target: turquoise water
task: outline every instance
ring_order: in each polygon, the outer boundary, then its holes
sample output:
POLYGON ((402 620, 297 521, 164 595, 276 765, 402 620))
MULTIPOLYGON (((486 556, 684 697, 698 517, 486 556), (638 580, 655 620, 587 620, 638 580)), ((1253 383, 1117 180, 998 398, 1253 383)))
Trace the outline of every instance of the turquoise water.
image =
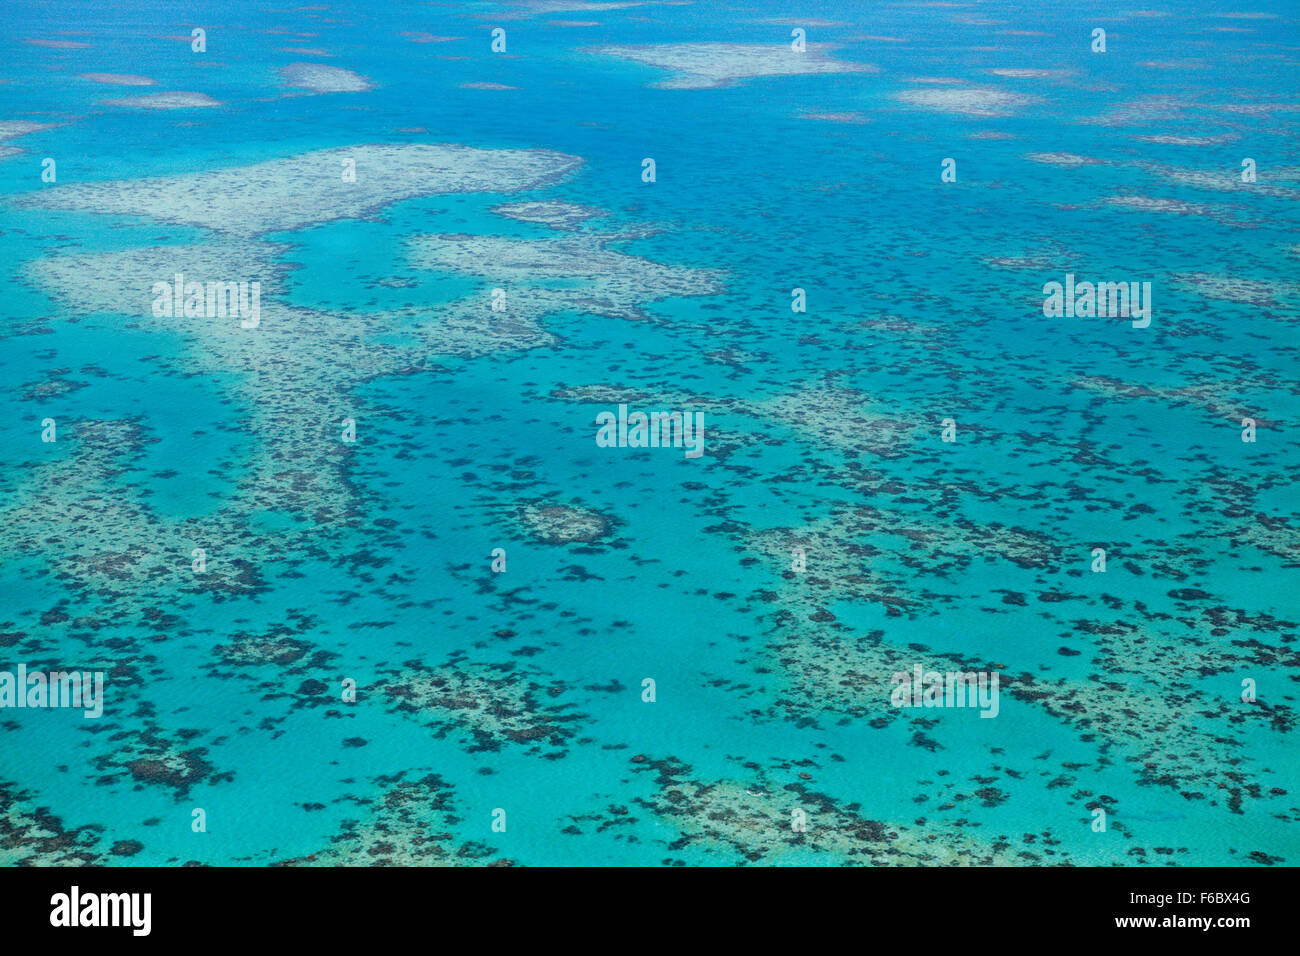
POLYGON ((1300 22, 1293 4, 1156 4, 1144 12, 992 2, 966 9, 906 2, 795 12, 778 5, 572 3, 424 5, 5 6, 0 109, 0 282, 4 283, 0 668, 106 670, 104 717, 51 708, 0 711, 0 863, 445 863, 541 865, 1296 864, 1296 467, 1300 22), (548 151, 580 160, 567 172, 454 188, 363 151, 373 143, 548 151), (230 318, 159 319, 148 286, 195 261, 235 263, 219 280, 263 279, 263 324, 238 340, 230 318), (707 451, 597 447, 594 416, 619 406, 704 412, 707 451), (1000 674, 1000 712, 891 707, 890 676, 913 667, 1000 674), (1153 319, 1044 317, 1042 287, 1065 277, 1153 283, 1153 319), (244 231, 195 196, 151 203, 149 184, 227 170, 258 183, 271 228, 244 231), (353 148, 374 204, 350 208, 333 157, 320 179, 248 167, 353 148), (303 62, 349 71, 369 88, 334 92, 290 86, 279 70, 303 62), (601 215, 554 225, 501 213, 520 202, 582 204, 601 215), (174 109, 120 101, 181 90, 213 101, 174 109), (191 548, 205 547, 212 572, 193 574, 191 548), (432 259, 413 240, 443 237, 432 259))

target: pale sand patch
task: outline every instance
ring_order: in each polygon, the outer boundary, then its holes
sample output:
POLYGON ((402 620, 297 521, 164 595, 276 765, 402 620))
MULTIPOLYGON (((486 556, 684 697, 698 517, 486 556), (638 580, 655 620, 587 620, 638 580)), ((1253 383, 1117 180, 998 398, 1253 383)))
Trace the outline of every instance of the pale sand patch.
POLYGON ((803 19, 788 17, 775 18, 753 21, 762 24, 808 28, 827 28, 846 25, 842 22, 815 18, 803 19))
POLYGON ((30 45, 53 49, 87 49, 91 48, 91 44, 73 41, 34 39, 28 38, 23 41, 30 45))
MULTIPOLYGON (((1180 386, 1150 386, 1098 375, 1085 375, 1071 381, 1070 387, 1110 397, 1130 399, 1142 398, 1157 399, 1176 405, 1190 405, 1201 409, 1216 417, 1240 421, 1242 406, 1231 393, 1226 393, 1222 383, 1196 383, 1180 386)), ((1257 374, 1235 378, 1229 387, 1239 395, 1253 389, 1269 390, 1278 388, 1282 384, 1267 375, 1257 374)), ((1275 427, 1276 423, 1256 418, 1257 427, 1275 427)))
POLYGON ((205 94, 181 91, 133 97, 110 99, 101 101, 103 105, 124 108, 159 110, 219 107, 221 103, 205 94))
POLYGON ((56 190, 25 195, 14 202, 21 206, 85 210, 102 214, 141 215, 162 221, 192 225, 234 235, 251 236, 339 219, 362 217, 377 207, 417 196, 466 192, 516 192, 549 184, 576 169, 583 162, 577 157, 542 150, 483 150, 460 146, 410 145, 365 145, 322 150, 245 166, 170 177, 69 185, 56 190), (345 159, 355 161, 356 183, 342 183, 341 174, 345 159))
POLYGON ((441 43, 464 39, 464 37, 448 36, 437 35, 425 32, 404 32, 400 35, 408 42, 420 44, 435 43, 441 43))
MULTIPOLYGON (((31 866, 71 866, 104 865, 108 859, 92 847, 93 841, 80 840, 77 831, 83 828, 65 830, 61 821, 46 808, 29 803, 34 794, 15 790, 8 784, 0 784, 0 831, 7 835, 0 847, 0 867, 31 866)), ((106 669, 111 668, 114 662, 108 661, 106 669)))
POLYGON ((1182 61, 1143 61, 1139 65, 1147 68, 1164 70, 1201 69, 1205 69, 1207 65, 1203 60, 1184 60, 1182 61))
POLYGON ((529 15, 537 15, 574 12, 587 13, 597 13, 628 9, 646 6, 688 6, 693 0, 620 0, 620 2, 590 2, 590 0, 529 0, 525 4, 529 15))
POLYGON ((330 403, 320 398, 374 376, 399 372, 433 354, 472 356, 507 349, 553 345, 553 339, 519 309, 506 320, 485 307, 482 297, 442 304, 434 316, 427 307, 411 307, 375 312, 350 311, 335 313, 297 307, 285 302, 288 268, 280 259, 289 246, 256 240, 219 238, 197 245, 140 248, 111 253, 47 256, 26 268, 25 277, 54 292, 70 306, 69 322, 85 314, 103 313, 128 316, 146 329, 179 333, 194 347, 173 359, 178 368, 235 369, 246 375, 234 389, 255 399, 253 416, 259 419, 289 405, 306 407, 318 398, 317 412, 285 422, 286 435, 266 435, 268 441, 312 439, 311 431, 299 431, 330 403), (255 329, 243 329, 238 317, 154 316, 155 282, 172 283, 177 272, 188 282, 260 282, 260 322, 255 329))
POLYGON ((864 124, 872 122, 870 118, 859 112, 820 112, 803 110, 796 114, 799 119, 850 124, 864 124))
POLYGON ((990 27, 999 26, 1005 26, 1009 23, 1006 21, 982 17, 972 14, 955 14, 950 19, 954 22, 966 24, 966 25, 990 27))
POLYGON ((1300 103, 1279 103, 1241 104, 1207 104, 1206 108, 1222 112, 1253 116, 1269 116, 1274 113, 1300 112, 1300 103))
POLYGON ((1259 280, 1205 273, 1182 273, 1171 276, 1177 284, 1210 298, 1266 307, 1275 307, 1279 305, 1279 296, 1293 297, 1300 293, 1300 284, 1276 281, 1259 280))
POLYGON ((1240 137, 1236 134, 1222 134, 1217 136, 1206 136, 1202 137, 1192 136, 1160 135, 1141 135, 1132 137, 1138 141, 1164 145, 1195 146, 1201 146, 1222 145, 1236 140, 1240 137))
POLYGON ((155 81, 147 77, 127 74, 101 73, 87 73, 80 74, 81 78, 108 85, 135 86, 151 86, 156 85, 155 81))
POLYGON ((911 419, 861 391, 821 384, 804 384, 774 397, 756 400, 749 404, 749 414, 788 425, 821 444, 847 451, 856 451, 865 447, 889 457, 896 455, 896 448, 907 443, 924 425, 920 418, 911 419))
POLYGON ((909 105, 928 110, 945 113, 979 117, 1001 117, 1011 115, 1018 109, 1042 101, 1035 96, 981 88, 959 89, 923 89, 903 91, 894 95, 897 99, 909 105))
POLYGON ((1019 79, 1060 78, 1072 75, 1070 70, 1054 69, 1010 68, 996 68, 985 71, 990 74, 1001 77, 1019 79))
POLYGON ((41 130, 53 128, 53 124, 45 124, 27 121, 0 121, 0 141, 25 135, 41 130))
POLYGON ((371 81, 355 72, 343 68, 311 63, 297 63, 281 68, 279 72, 284 85, 292 88, 305 90, 314 95, 341 92, 364 92, 373 88, 371 81))
MULTIPOLYGON (((25 276, 41 287, 52 290, 69 306, 68 321, 93 313, 123 314, 147 329, 180 333, 195 346, 174 360, 181 367, 236 369, 245 374, 235 390, 254 398, 255 416, 274 415, 273 408, 298 405, 376 374, 394 373, 435 351, 441 354, 475 355, 507 347, 534 347, 552 340, 520 313, 506 322, 483 306, 482 299, 446 304, 434 320, 427 309, 408 308, 378 312, 329 313, 285 303, 287 266, 278 260, 291 247, 259 240, 220 238, 200 244, 129 249, 120 252, 45 256, 26 267, 25 276), (260 322, 256 329, 243 329, 237 317, 154 316, 155 282, 172 283, 177 272, 188 282, 260 282, 260 322), (407 345, 381 344, 376 337, 405 340, 407 345)), ((267 440, 310 438, 310 431, 299 432, 314 415, 294 416, 285 422, 286 435, 267 435, 267 440)))
POLYGON ((1266 181, 1246 183, 1240 179, 1241 169, 1219 169, 1207 170, 1168 166, 1158 163, 1145 162, 1137 164, 1139 168, 1168 181, 1195 188, 1223 192, 1240 192, 1263 195, 1295 201, 1300 199, 1300 190, 1283 185, 1275 185, 1270 181, 1295 179, 1297 171, 1292 167, 1280 167, 1268 169, 1266 181))
POLYGON ((490 866, 510 862, 489 856, 476 844, 455 844, 429 835, 449 833, 459 821, 449 800, 449 787, 436 777, 430 776, 421 780, 390 785, 391 779, 383 779, 384 792, 367 809, 365 818, 360 821, 348 820, 328 844, 305 856, 276 861, 276 866, 313 867, 361 866, 378 865, 404 867, 490 866))
MULTIPOLYGON (((220 239, 201 244, 139 248, 102 253, 48 255, 26 265, 25 276, 41 287, 54 290, 71 309, 72 317, 101 311, 144 320, 153 328, 179 328, 200 339, 215 337, 237 341, 241 330, 236 319, 187 319, 176 316, 165 318, 152 316, 153 282, 172 282, 176 273, 184 273, 189 281, 256 281, 261 283, 262 331, 272 328, 267 307, 284 293, 283 267, 273 259, 289 250, 288 246, 257 241, 220 239)), ((244 336, 253 344, 257 336, 244 336)))
POLYGON ((1038 152, 1027 154, 1025 158, 1031 161, 1043 164, 1070 168, 1101 163, 1101 160, 1065 152, 1038 152))
POLYGON ((628 60, 672 71, 667 79, 649 84, 654 89, 705 89, 723 87, 736 82, 762 77, 822 74, 871 73, 879 71, 874 65, 837 61, 826 54, 835 47, 828 44, 808 44, 805 53, 796 53, 786 44, 702 43, 631 45, 610 45, 585 48, 583 52, 628 60))
POLYGON ((1106 204, 1140 211, 1163 212, 1181 215, 1193 215, 1214 216, 1213 210, 1204 205, 1177 200, 1130 195, 1110 197, 1104 200, 1106 204))
POLYGON ((432 235, 416 237, 407 244, 415 267, 478 277, 508 291, 506 316, 519 306, 536 315, 572 311, 634 320, 645 319, 641 305, 664 298, 714 295, 722 291, 721 272, 666 264, 607 249, 607 243, 620 237, 572 234, 555 239, 527 240, 504 237, 470 235, 432 235))
MULTIPOLYGON (((640 802, 693 846, 708 851, 714 864, 730 859, 766 866, 805 864, 811 852, 838 866, 1004 866, 1025 865, 1017 847, 959 827, 962 823, 915 818, 913 823, 884 822, 863 814, 858 804, 840 805, 828 797, 797 787, 778 787, 763 780, 691 779, 683 775, 692 768, 676 763, 681 771, 660 776, 659 790, 640 802), (794 832, 789 824, 792 804, 808 807, 820 824, 806 833, 794 832)), ((831 679, 829 667, 822 666, 805 677, 809 699, 825 699, 826 685, 859 685, 872 670, 858 660, 831 679)), ((879 667, 884 700, 888 698, 890 671, 879 667)))
POLYGON ((1172 117, 1178 116, 1186 109, 1194 104, 1180 97, 1168 95, 1147 95, 1115 106, 1108 112, 1102 115, 1088 116, 1075 120, 1078 124, 1110 127, 1130 125, 1148 126, 1154 123, 1165 123, 1172 117))
POLYGON ((1027 271, 1040 272, 1053 270, 1056 266, 1056 260, 1041 255, 1039 256, 993 256, 983 257, 981 261, 992 268, 1016 271, 1027 271))
POLYGON ((529 201, 495 206, 491 212, 514 220, 541 224, 563 229, 571 228, 588 219, 605 217, 606 212, 600 208, 561 201, 529 201))
POLYGON ((585 543, 595 542, 609 535, 613 526, 611 519, 600 512, 590 508, 543 501, 523 502, 510 514, 508 520, 517 525, 529 536, 539 541, 552 544, 585 543))

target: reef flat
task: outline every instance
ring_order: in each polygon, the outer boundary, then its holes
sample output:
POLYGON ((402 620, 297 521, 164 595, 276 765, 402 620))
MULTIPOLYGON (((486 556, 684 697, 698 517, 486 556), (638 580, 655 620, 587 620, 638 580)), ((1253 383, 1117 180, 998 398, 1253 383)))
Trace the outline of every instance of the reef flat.
POLYGON ((78 184, 17 199, 17 206, 84 210, 92 213, 143 216, 162 222, 190 225, 249 239, 274 231, 291 230, 343 218, 359 218, 384 205, 419 196, 481 191, 510 193, 539 188, 572 173, 580 164, 578 158, 541 150, 487 150, 457 146, 371 144, 320 150, 236 168, 134 181, 78 184), (343 181, 343 161, 353 162, 357 171, 356 182, 343 181))
POLYGON ((274 866, 492 866, 511 865, 508 860, 495 857, 491 848, 483 844, 468 843, 457 846, 449 829, 461 820, 453 811, 454 800, 449 787, 434 774, 409 782, 378 781, 384 788, 366 819, 350 821, 328 846, 302 857, 275 861, 274 866))
POLYGON ((1008 116, 1025 107, 1041 101, 1038 97, 1028 94, 985 88, 958 88, 954 89, 922 89, 906 90, 896 94, 899 101, 910 106, 926 110, 974 117, 993 118, 1008 116))
POLYGON ((364 92, 373 88, 372 82, 351 70, 327 65, 308 63, 296 63, 283 67, 280 71, 282 82, 288 87, 315 95, 348 92, 364 92))
POLYGON ((707 89, 727 86, 738 82, 768 77, 876 72, 874 65, 837 60, 829 54, 835 48, 830 44, 809 43, 802 53, 782 45, 753 45, 712 42, 695 43, 631 45, 605 45, 587 48, 586 52, 635 62, 670 71, 669 78, 649 84, 654 89, 707 89))

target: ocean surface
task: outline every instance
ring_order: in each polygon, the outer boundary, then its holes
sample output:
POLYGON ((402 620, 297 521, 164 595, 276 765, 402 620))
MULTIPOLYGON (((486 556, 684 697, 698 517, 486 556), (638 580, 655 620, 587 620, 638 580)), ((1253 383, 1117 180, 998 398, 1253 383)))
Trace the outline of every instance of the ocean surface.
POLYGON ((1271 865, 1300 863, 1300 764, 1297 754, 1300 417, 1300 9, 1292 2, 726 4, 539 0, 523 3, 4 3, 0 19, 0 671, 102 673, 102 716, 71 706, 19 706, 0 678, 0 863, 138 865, 1271 865), (621 407, 702 422, 703 451, 597 439, 621 407), (1150 315, 1049 314, 1047 286, 1136 282, 1150 315), (977 675, 997 706, 900 706, 918 673, 977 675), (194 282, 259 284, 258 312, 184 307, 194 282))

